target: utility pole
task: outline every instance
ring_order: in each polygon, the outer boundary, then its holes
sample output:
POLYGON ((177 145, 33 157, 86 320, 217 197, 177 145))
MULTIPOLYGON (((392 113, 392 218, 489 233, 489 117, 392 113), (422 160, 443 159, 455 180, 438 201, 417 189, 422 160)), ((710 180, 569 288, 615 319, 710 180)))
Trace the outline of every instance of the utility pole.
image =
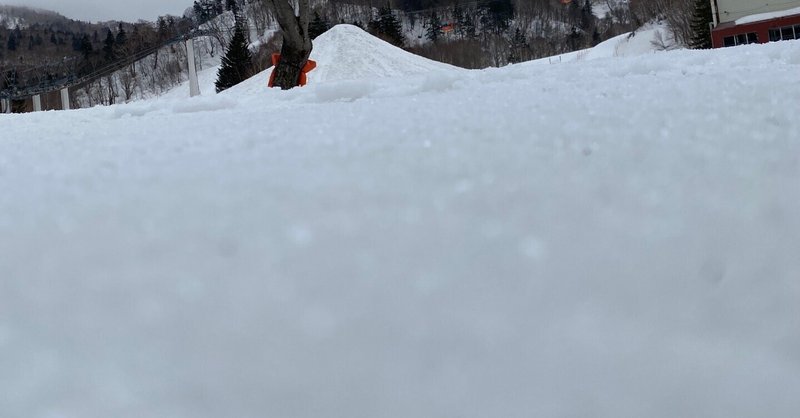
POLYGON ((200 91, 195 59, 195 54, 193 38, 187 36, 186 41, 186 46, 188 62, 189 83, 190 87, 190 97, 195 97, 201 95, 200 91))

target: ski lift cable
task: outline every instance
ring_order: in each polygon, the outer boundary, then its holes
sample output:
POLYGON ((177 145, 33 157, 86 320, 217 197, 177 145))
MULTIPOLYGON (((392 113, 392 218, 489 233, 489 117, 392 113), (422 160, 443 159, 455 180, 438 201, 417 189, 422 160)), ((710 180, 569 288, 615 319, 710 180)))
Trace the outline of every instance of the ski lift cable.
MULTIPOLYGON (((186 34, 181 34, 167 40, 161 44, 142 50, 138 51, 131 55, 126 56, 124 62, 118 61, 96 69, 84 76, 76 78, 72 76, 62 78, 46 84, 40 82, 39 84, 25 87, 21 89, 10 87, 4 90, 0 91, 0 97, 13 99, 17 99, 59 90, 65 88, 69 88, 89 82, 109 75, 164 48, 186 40, 209 35, 211 31, 203 30, 194 30, 186 34)), ((53 67, 52 64, 33 67, 23 71, 22 74, 53 67)), ((16 74, 20 74, 18 70, 16 74)))

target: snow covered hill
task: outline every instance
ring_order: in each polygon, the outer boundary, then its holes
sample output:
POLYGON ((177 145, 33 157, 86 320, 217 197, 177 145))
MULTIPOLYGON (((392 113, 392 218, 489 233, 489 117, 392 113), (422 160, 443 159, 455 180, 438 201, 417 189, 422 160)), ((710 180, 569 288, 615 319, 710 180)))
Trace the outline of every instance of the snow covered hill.
POLYGON ((107 418, 316 417, 792 417, 800 408, 800 257, 800 117, 800 41, 707 51, 684 51, 474 71, 442 69, 410 73, 398 50, 376 62, 369 55, 347 62, 347 51, 320 48, 320 62, 337 57, 308 87, 284 92, 264 89, 266 74, 224 93, 191 99, 172 98, 85 110, 0 116, 0 393, 0 412, 9 417, 107 418), (368 77, 371 70, 387 64, 390 77, 368 77))
MULTIPOLYGON (((355 26, 343 24, 336 26, 316 39, 310 58, 318 63, 318 68, 308 74, 309 84, 330 84, 334 82, 354 81, 358 84, 364 81, 419 75, 427 75, 439 72, 457 73, 466 70, 424 58, 405 51, 375 37, 355 26)), ((223 95, 262 95, 273 68, 271 67, 223 93, 223 95)), ((201 90, 204 94, 213 94, 219 66, 215 66, 199 72, 198 76, 201 90)), ((181 100, 186 97, 189 88, 187 82, 173 89, 160 98, 169 100, 181 100)))
POLYGON ((327 81, 342 80, 355 80, 380 77, 393 77, 426 73, 437 70, 448 70, 453 71, 458 68, 427 59, 404 51, 369 34, 360 28, 350 25, 338 25, 314 40, 314 47, 311 58, 322 64, 317 71, 312 71, 309 75, 309 82, 316 83, 327 81))

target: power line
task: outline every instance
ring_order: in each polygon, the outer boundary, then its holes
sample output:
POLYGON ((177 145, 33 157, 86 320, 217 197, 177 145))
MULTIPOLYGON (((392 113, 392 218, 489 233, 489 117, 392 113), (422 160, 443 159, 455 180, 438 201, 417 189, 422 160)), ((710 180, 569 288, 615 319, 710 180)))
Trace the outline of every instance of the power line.
MULTIPOLYGON (((178 35, 165 41, 158 45, 142 50, 137 51, 130 55, 125 56, 124 60, 120 60, 94 70, 90 73, 80 77, 70 76, 33 86, 28 86, 21 89, 14 87, 0 91, 0 97, 7 99, 17 100, 28 97, 60 90, 64 88, 69 88, 81 85, 109 75, 157 52, 161 49, 189 39, 209 35, 211 31, 203 30, 195 30, 186 34, 178 35)), ((51 66, 39 66, 25 70, 25 73, 51 68, 51 66)))

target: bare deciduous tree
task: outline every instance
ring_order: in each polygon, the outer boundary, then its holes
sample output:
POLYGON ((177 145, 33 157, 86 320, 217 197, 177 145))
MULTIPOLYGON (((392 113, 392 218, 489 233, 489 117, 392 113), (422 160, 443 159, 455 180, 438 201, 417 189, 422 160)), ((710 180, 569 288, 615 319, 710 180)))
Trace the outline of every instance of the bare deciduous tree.
POLYGON ((131 100, 135 89, 137 84, 136 64, 134 63, 129 66, 129 67, 122 71, 119 76, 119 81, 124 95, 125 103, 131 100))

